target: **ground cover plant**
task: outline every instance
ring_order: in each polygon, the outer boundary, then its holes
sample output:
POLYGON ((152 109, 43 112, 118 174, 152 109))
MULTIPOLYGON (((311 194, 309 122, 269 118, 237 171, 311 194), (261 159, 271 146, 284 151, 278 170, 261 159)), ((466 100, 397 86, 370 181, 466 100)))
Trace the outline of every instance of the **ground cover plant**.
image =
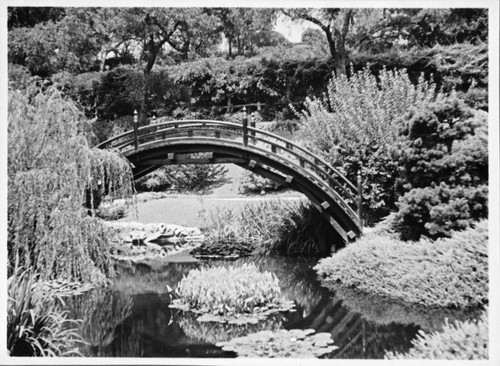
POLYGON ((336 283, 369 294, 375 294, 400 301, 428 306, 471 309, 483 306, 488 303, 488 222, 484 220, 472 228, 454 233, 451 238, 441 239, 434 241, 424 240, 414 243, 405 243, 398 240, 381 236, 366 236, 342 250, 334 256, 321 260, 315 268, 327 287, 329 283, 336 283))
POLYGON ((287 301, 281 294, 278 280, 272 272, 261 272, 252 264, 235 267, 216 267, 193 269, 179 283, 176 289, 176 293, 180 298, 174 300, 170 307, 191 311, 201 314, 197 321, 214 321, 223 323, 236 324, 255 323, 269 315, 276 312, 292 310, 294 306, 293 302, 287 301))
POLYGON ((412 342, 413 347, 407 353, 390 352, 386 352, 385 359, 425 359, 468 360, 489 359, 489 351, 488 318, 486 310, 481 317, 475 321, 451 322, 447 321, 441 332, 428 333, 422 332, 412 342))

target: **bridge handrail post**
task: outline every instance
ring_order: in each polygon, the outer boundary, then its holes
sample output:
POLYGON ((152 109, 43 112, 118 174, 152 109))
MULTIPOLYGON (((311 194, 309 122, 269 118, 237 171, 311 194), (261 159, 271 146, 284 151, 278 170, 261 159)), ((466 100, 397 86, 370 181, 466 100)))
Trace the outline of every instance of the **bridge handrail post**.
POLYGON ((243 107, 243 117, 242 121, 243 127, 243 143, 245 147, 248 146, 248 117, 246 113, 246 107, 243 107))
MULTIPOLYGON (((253 112, 250 117, 250 127, 254 129, 256 128, 256 123, 255 118, 253 114, 253 112)), ((255 136, 255 130, 250 131, 250 133, 252 137, 252 142, 255 146, 256 141, 255 136)))
POLYGON ((134 144, 135 152, 137 152, 139 143, 138 140, 138 114, 137 110, 134 110, 133 124, 134 128, 134 144))
POLYGON ((362 213, 363 215, 362 204, 362 185, 361 170, 358 170, 357 176, 358 196, 358 208, 357 212, 359 220, 361 232, 363 229, 363 220, 362 213))

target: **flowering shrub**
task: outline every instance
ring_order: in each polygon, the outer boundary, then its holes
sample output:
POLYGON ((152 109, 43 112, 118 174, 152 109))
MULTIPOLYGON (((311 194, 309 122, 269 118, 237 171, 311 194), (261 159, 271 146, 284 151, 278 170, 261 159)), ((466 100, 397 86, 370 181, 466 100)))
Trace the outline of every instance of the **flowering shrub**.
POLYGON ((378 80, 367 67, 348 78, 346 76, 334 77, 329 82, 327 97, 323 99, 306 99, 306 110, 299 115, 302 124, 300 134, 308 148, 321 154, 333 165, 338 167, 351 181, 355 182, 358 171, 361 172, 366 213, 368 221, 375 221, 390 211, 396 199, 393 188, 397 171, 397 165, 391 161, 389 152, 392 145, 401 139, 398 133, 401 126, 400 118, 409 108, 422 106, 436 100, 436 89, 434 84, 427 82, 421 77, 417 85, 412 84, 405 70, 381 70, 378 80))
POLYGON ((488 222, 483 220, 474 227, 460 232, 454 232, 451 238, 443 238, 430 243, 427 239, 414 243, 405 243, 393 238, 375 235, 364 237, 340 251, 334 256, 321 260, 315 268, 327 286, 332 282, 370 294, 374 294, 409 303, 414 303, 427 306, 452 307, 465 309, 483 305, 488 302, 488 222))
POLYGON ((413 347, 406 353, 397 353, 387 352, 384 359, 433 359, 464 360, 489 359, 489 350, 488 317, 485 311, 478 321, 468 321, 451 323, 447 321, 442 331, 429 334, 422 331, 412 343, 413 347))

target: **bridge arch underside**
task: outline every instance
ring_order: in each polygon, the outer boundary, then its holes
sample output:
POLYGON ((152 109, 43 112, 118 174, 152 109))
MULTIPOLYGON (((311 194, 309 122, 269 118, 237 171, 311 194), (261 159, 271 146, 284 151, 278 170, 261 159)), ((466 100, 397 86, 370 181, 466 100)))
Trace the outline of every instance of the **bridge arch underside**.
POLYGON ((287 161, 272 153, 258 152, 240 145, 231 146, 227 144, 221 146, 215 143, 195 141, 174 143, 171 141, 167 143, 157 142, 150 144, 143 144, 136 150, 130 150, 123 153, 132 162, 134 179, 138 179, 155 170, 165 165, 192 164, 211 164, 232 163, 266 178, 304 194, 321 213, 344 242, 351 241, 360 234, 360 229, 352 212, 346 212, 337 202, 340 197, 330 189, 324 186, 317 180, 310 176, 298 166, 287 161))

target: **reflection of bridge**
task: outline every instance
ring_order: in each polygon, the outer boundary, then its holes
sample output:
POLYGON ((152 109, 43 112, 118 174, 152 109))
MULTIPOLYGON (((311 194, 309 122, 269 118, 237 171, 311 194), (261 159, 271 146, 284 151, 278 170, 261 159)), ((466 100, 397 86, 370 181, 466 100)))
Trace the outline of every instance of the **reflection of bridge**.
POLYGON ((345 241, 352 240, 362 232, 362 226, 360 218, 360 195, 357 188, 336 169, 319 157, 293 142, 268 132, 248 126, 245 118, 242 125, 234 123, 206 120, 193 120, 173 121, 145 126, 119 135, 98 145, 98 148, 113 149, 117 150, 132 162, 134 178, 138 179, 164 165, 175 164, 204 164, 233 163, 262 176, 305 194, 345 241))

